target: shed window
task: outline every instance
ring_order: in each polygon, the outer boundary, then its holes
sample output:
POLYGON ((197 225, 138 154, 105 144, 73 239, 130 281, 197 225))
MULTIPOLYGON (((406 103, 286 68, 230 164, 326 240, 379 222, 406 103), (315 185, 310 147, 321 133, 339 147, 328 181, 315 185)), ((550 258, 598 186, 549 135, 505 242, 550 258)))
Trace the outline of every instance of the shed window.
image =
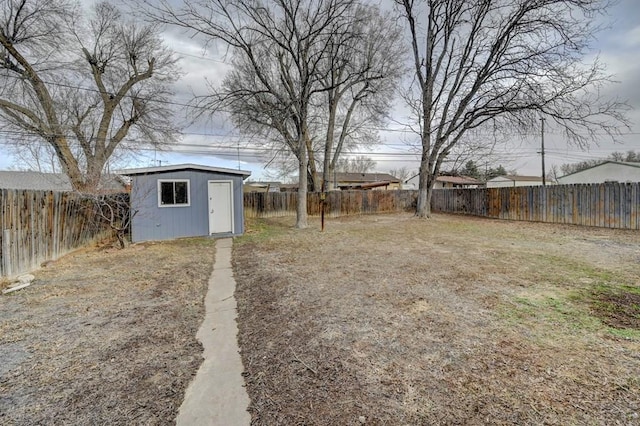
POLYGON ((159 206, 190 206, 189 185, 189 180, 158 180, 159 206))

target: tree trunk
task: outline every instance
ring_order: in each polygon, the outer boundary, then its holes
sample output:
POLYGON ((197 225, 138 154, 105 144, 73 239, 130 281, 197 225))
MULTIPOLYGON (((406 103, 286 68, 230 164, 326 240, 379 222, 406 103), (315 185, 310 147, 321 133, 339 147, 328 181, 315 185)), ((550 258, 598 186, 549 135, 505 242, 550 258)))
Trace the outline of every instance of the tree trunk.
POLYGON ((298 194, 296 213, 296 228, 301 229, 307 228, 308 224, 307 215, 307 179, 308 159, 306 149, 305 137, 301 136, 299 140, 300 155, 299 158, 299 171, 298 194))
POLYGON ((317 192, 320 185, 317 181, 318 179, 318 174, 314 167, 311 166, 313 165, 308 164, 307 167, 307 186, 308 184, 307 191, 310 192, 317 192))
POLYGON ((324 192, 328 191, 330 187, 329 183, 332 173, 329 159, 327 158, 327 154, 325 151, 325 158, 323 163, 322 182, 321 187, 321 191, 324 192))
POLYGON ((433 191, 433 186, 427 186, 427 187, 419 189, 418 194, 418 199, 417 201, 418 205, 417 209, 416 216, 422 218, 431 218, 431 202, 433 191))
POLYGON ((335 167, 331 161, 328 166, 328 170, 325 176, 326 182, 326 186, 324 190, 326 191, 330 191, 336 189, 335 174, 335 167))
POLYGON ((309 184, 308 191, 314 192, 319 190, 319 186, 317 168, 316 162, 311 139, 307 135, 305 138, 306 142, 306 146, 308 158, 308 174, 309 172, 308 180, 309 184))
POLYGON ((416 212, 416 216, 422 218, 428 218, 431 214, 430 204, 431 196, 431 192, 435 179, 432 175, 432 168, 428 149, 430 145, 430 134, 425 133, 423 136, 423 150, 419 173, 419 181, 417 205, 416 212))
POLYGON ((419 179, 419 186, 417 203, 416 216, 422 218, 429 218, 431 215, 431 205, 430 207, 433 185, 429 183, 429 172, 422 173, 421 171, 419 179))

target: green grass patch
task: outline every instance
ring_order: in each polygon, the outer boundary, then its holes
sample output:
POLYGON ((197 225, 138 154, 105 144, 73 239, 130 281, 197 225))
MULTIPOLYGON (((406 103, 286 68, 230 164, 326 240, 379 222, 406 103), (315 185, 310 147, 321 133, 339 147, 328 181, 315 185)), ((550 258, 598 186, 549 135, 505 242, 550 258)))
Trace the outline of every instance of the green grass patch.
POLYGON ((587 263, 575 260, 566 256, 548 255, 541 255, 536 259, 540 266, 541 270, 548 280, 553 283, 563 285, 569 284, 572 288, 580 285, 584 281, 591 283, 606 283, 618 281, 618 277, 611 271, 594 267, 587 263))
POLYGON ((557 330, 563 330, 572 333, 578 331, 585 331, 590 332, 601 328, 601 323, 597 318, 593 317, 576 296, 574 292, 559 293, 553 294, 530 295, 515 297, 512 304, 502 312, 502 316, 510 321, 528 324, 534 329, 538 326, 552 326, 557 330))
POLYGON ((524 325, 540 337, 550 334, 588 334, 605 333, 625 339, 640 340, 640 289, 636 286, 619 285, 599 282, 592 286, 580 287, 570 290, 560 290, 522 294, 511 299, 511 303, 503 305, 499 312, 500 317, 509 324, 524 325))
POLYGON ((236 244, 243 245, 241 244, 264 242, 277 236, 281 235, 285 232, 286 228, 282 225, 272 221, 268 221, 267 219, 251 218, 247 218, 245 221, 245 234, 235 239, 236 244))

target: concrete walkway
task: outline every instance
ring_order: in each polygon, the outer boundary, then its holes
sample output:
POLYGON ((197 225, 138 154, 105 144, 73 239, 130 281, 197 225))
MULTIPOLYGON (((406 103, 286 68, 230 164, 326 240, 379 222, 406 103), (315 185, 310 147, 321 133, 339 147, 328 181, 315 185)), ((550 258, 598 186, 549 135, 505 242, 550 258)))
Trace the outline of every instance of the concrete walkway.
POLYGON ((232 238, 218 239, 216 245, 216 254, 213 272, 209 280, 209 286, 205 301, 205 318, 196 336, 204 346, 204 361, 192 383, 188 387, 176 421, 178 426, 220 425, 229 426, 237 426, 249 425, 251 419, 247 410, 249 399, 241 374, 243 370, 237 339, 238 328, 236 322, 237 306, 234 294, 236 286, 231 266, 231 256, 232 238))

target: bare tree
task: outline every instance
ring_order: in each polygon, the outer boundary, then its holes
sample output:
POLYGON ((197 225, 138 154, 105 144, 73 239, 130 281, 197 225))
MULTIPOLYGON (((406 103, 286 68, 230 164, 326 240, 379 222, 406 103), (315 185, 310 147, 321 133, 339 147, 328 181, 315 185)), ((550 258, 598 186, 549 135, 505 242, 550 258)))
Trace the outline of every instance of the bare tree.
POLYGON ((130 141, 132 145, 161 143, 172 140, 176 133, 167 117, 171 115, 164 102, 170 94, 169 86, 177 77, 174 55, 164 47, 156 27, 149 25, 139 25, 127 19, 113 6, 106 2, 95 4, 91 18, 86 18, 75 0, 0 0, 0 123, 15 134, 15 139, 22 143, 35 135, 53 149, 63 172, 67 174, 76 190, 91 191, 98 187, 105 166, 115 151, 130 141))
POLYGON ((551 166, 548 173, 547 172, 546 180, 549 182, 557 183, 560 176, 560 167, 555 164, 553 165, 551 165, 551 166))
POLYGON ((376 162, 369 157, 365 156, 358 156, 351 158, 342 158, 338 160, 335 170, 339 172, 352 173, 367 173, 373 170, 376 166, 376 162))
POLYGON ((22 145, 8 145, 14 159, 12 166, 19 170, 33 170, 44 173, 59 173, 60 169, 56 154, 52 147, 37 138, 33 138, 27 142, 24 140, 32 138, 24 137, 22 145))
POLYGON ((413 110, 422 147, 417 216, 429 217, 432 189, 442 163, 470 130, 490 125, 495 128, 529 130, 537 127, 539 117, 545 117, 562 129, 569 140, 582 146, 595 138, 597 132, 604 132, 613 138, 618 134, 620 125, 628 125, 624 115, 625 103, 599 98, 598 89, 611 80, 597 60, 590 65, 584 63, 585 55, 596 30, 593 17, 603 12, 608 2, 596 0, 423 0, 396 0, 409 31, 415 72, 409 105, 413 110))
POLYGON ((624 162, 640 162, 640 153, 633 150, 629 150, 626 152, 615 152, 611 153, 608 157, 611 161, 624 162))
POLYGON ((229 47, 233 58, 234 71, 228 76, 222 89, 200 104, 210 106, 213 110, 228 109, 241 129, 260 128, 271 136, 276 133, 285 147, 293 152, 298 161, 299 187, 296 227, 303 228, 307 226, 306 198, 308 165, 314 142, 310 130, 310 122, 313 96, 324 89, 317 84, 321 68, 335 34, 345 32, 351 20, 347 19, 355 0, 276 0, 272 1, 252 0, 188 0, 179 8, 174 8, 168 0, 145 0, 146 13, 157 21, 180 27, 208 42, 221 41, 229 47))
POLYGON ((395 177, 401 181, 404 182, 414 174, 406 167, 404 166, 397 169, 393 169, 389 171, 389 174, 395 177))
POLYGON ((321 119, 326 124, 324 133, 323 154, 323 170, 322 191, 327 190, 338 161, 345 147, 352 147, 363 142, 377 140, 377 131, 369 130, 382 125, 390 108, 396 84, 403 70, 400 58, 404 56, 400 28, 393 22, 382 16, 378 8, 367 5, 356 5, 347 30, 341 33, 335 33, 328 46, 328 51, 324 60, 323 75, 320 81, 325 90, 317 108, 322 112, 321 119))

